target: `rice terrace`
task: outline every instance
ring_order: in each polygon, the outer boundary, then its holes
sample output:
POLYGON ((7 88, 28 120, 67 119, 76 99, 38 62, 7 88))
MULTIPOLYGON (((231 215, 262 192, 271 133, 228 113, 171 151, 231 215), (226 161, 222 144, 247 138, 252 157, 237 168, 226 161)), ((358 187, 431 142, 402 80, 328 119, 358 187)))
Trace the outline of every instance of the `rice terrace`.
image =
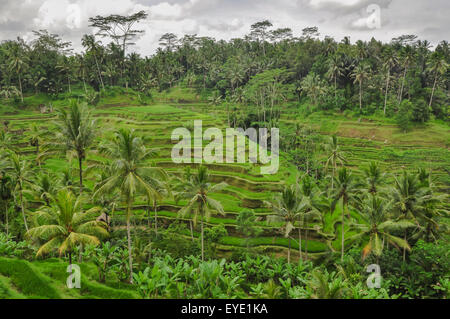
POLYGON ((432 43, 418 35, 392 33, 390 41, 325 36, 318 27, 275 23, 270 18, 252 22, 244 35, 227 40, 195 34, 160 33, 154 52, 137 50, 140 39, 152 31, 145 26, 155 17, 151 9, 108 15, 93 15, 80 20, 81 25, 70 30, 89 30, 73 43, 52 29, 28 30, 27 36, 4 37, 0 31, 0 237, 0 299, 424 299, 447 299, 450 295, 449 191, 450 187, 449 65, 450 54, 448 41, 432 43))

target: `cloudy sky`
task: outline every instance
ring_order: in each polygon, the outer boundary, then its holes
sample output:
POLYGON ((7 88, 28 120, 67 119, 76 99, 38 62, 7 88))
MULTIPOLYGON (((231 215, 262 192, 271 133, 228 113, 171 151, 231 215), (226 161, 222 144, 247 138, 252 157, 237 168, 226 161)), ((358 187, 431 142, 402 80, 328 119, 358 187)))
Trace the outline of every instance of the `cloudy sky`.
POLYGON ((171 32, 178 35, 195 34, 226 40, 248 34, 251 24, 268 18, 277 27, 289 27, 294 30, 294 35, 300 35, 302 29, 308 26, 318 26, 322 37, 328 35, 340 40, 345 36, 350 36, 353 42, 359 39, 368 40, 372 37, 386 41, 403 34, 414 34, 435 44, 443 40, 449 40, 449 32, 450 0, 444 0, 162 0, 4 0, 0 0, 0 40, 13 39, 20 36, 29 41, 32 37, 31 30, 47 29, 62 36, 67 41, 72 41, 75 49, 80 49, 80 39, 83 34, 95 32, 88 25, 88 18, 97 15, 120 14, 128 14, 143 10, 149 12, 149 19, 138 26, 146 31, 145 35, 139 40, 133 50, 145 55, 153 54, 158 45, 158 39, 163 33, 171 32))

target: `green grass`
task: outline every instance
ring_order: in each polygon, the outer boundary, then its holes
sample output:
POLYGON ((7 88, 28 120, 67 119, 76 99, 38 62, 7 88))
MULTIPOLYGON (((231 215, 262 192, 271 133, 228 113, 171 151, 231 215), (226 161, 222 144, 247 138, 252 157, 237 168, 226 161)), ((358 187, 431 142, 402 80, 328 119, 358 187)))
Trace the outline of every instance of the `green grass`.
POLYGON ((133 287, 125 284, 117 284, 115 280, 108 281, 104 284, 100 283, 96 281, 97 271, 94 265, 87 263, 80 264, 81 274, 81 280, 80 289, 75 288, 71 289, 67 288, 66 281, 69 274, 66 272, 67 268, 67 263, 55 258, 46 260, 38 260, 31 262, 15 259, 0 257, 0 298, 11 298, 15 299, 20 298, 55 299, 76 299, 80 298, 99 299, 134 299, 139 298, 133 287))

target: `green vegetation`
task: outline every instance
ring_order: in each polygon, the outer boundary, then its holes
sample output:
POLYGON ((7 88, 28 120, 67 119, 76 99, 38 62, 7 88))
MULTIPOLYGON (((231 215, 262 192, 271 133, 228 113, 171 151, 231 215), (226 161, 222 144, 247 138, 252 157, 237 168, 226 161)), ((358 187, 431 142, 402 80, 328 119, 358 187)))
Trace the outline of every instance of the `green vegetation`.
MULTIPOLYGON (((386 44, 377 41, 350 43, 348 37, 339 43, 330 38, 317 39, 317 28, 305 28, 301 38, 294 38, 288 29, 273 30, 269 20, 254 24, 249 37, 226 42, 204 37, 164 35, 156 55, 145 58, 126 51, 138 31, 116 37, 106 46, 90 35, 83 36, 84 53, 71 54, 70 44, 46 31, 35 32, 35 40, 29 43, 21 39, 0 43, 0 202, 0 298, 448 298, 450 285, 448 216, 450 180, 448 92, 450 51, 445 41, 431 51, 428 43, 413 36, 399 37, 386 44), (204 128, 280 128, 280 169, 273 175, 261 175, 259 163, 173 164, 171 132, 181 126, 192 132, 194 120, 202 120, 204 128), (66 288, 67 266, 75 259, 82 269, 81 289, 66 288), (380 264, 384 281, 380 289, 366 288, 367 265, 380 264)), ((101 30, 97 37, 110 38, 108 23, 124 24, 147 18, 144 12, 128 17, 93 17, 89 22, 101 30)))

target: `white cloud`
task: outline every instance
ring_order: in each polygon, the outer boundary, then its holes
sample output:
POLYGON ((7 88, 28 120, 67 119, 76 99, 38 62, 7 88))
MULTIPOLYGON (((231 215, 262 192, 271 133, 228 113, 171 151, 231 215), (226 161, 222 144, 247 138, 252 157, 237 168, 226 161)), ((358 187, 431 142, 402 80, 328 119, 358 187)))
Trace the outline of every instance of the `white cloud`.
MULTIPOLYGON (((158 46, 158 39, 163 33, 171 32, 180 36, 197 33, 202 36, 209 36, 227 40, 247 34, 252 23, 266 19, 272 20, 274 27, 291 27, 295 35, 299 35, 305 26, 318 26, 321 34, 335 37, 338 41, 345 36, 351 36, 352 40, 369 40, 373 36, 383 41, 387 41, 396 36, 403 34, 416 34, 435 43, 448 38, 448 17, 450 13, 450 2, 446 0, 423 1, 417 0, 243 0, 0 0, 0 40, 13 39, 19 36, 30 38, 31 31, 45 28, 60 35, 67 41, 72 41, 76 50, 81 48, 80 40, 83 34, 95 32, 88 25, 88 18, 97 15, 121 14, 125 15, 142 10, 149 12, 149 19, 136 26, 145 30, 145 34, 133 49, 144 55, 152 54, 158 46), (378 4, 382 8, 381 29, 371 29, 367 27, 367 19, 370 13, 366 12, 366 7, 372 3, 378 4)), ((104 44, 108 43, 108 39, 102 39, 104 44)))
POLYGON ((361 0, 311 0, 310 3, 313 6, 319 7, 320 6, 330 4, 336 4, 346 6, 353 6, 361 2, 361 0))

